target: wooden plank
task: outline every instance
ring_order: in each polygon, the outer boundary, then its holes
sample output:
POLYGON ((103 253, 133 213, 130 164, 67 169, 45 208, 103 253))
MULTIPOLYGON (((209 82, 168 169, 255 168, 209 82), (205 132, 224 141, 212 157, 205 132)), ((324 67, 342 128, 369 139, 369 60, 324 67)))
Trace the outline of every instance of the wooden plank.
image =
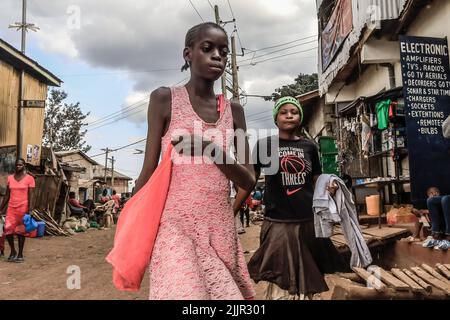
POLYGON ((353 267, 352 270, 362 278, 365 280, 369 288, 370 287, 375 288, 377 291, 382 292, 386 290, 387 289, 386 285, 382 283, 380 279, 377 278, 369 272, 362 268, 353 267))
POLYGON ((408 291, 410 288, 407 284, 391 275, 391 274, 382 268, 378 266, 374 265, 370 266, 369 266, 367 270, 377 277, 381 279, 382 281, 395 289, 395 290, 400 291, 408 291))
POLYGON ((436 267, 446 278, 450 280, 450 270, 448 269, 443 265, 439 263, 438 264, 437 262, 436 267))
POLYGON ((403 271, 406 275, 412 279, 423 288, 428 292, 431 292, 432 290, 432 286, 423 280, 414 273, 411 271, 407 269, 403 269, 403 271))
POLYGON ((416 276, 418 276, 428 283, 439 289, 443 291, 448 295, 450 295, 450 286, 449 286, 444 282, 435 278, 430 274, 425 271, 419 267, 413 267, 410 269, 418 275, 416 276))
POLYGON ((347 243, 344 236, 340 234, 336 234, 331 237, 331 239, 344 245, 347 245, 347 243))
POLYGON ((450 285, 450 283, 448 283, 447 279, 440 274, 436 271, 430 266, 424 263, 424 264, 421 265, 422 268, 436 278, 441 281, 447 284, 448 285, 450 285))
POLYGON ((446 268, 450 270, 450 264, 443 264, 446 268))
POLYGON ((385 227, 380 229, 377 227, 373 228, 371 228, 363 230, 362 229, 363 234, 364 234, 382 239, 382 240, 391 238, 408 232, 407 229, 401 228, 397 228, 385 227))
POLYGON ((395 268, 392 268, 391 271, 393 274, 395 276, 401 280, 409 286, 413 292, 424 294, 426 294, 426 290, 418 284, 412 279, 407 275, 399 269, 395 268))

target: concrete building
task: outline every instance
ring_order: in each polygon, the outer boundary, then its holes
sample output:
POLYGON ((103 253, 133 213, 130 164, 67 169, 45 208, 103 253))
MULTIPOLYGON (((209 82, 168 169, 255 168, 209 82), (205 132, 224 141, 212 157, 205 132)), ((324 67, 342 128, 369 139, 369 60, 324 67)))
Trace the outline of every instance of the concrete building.
MULTIPOLYGON (((376 103, 388 99, 404 106, 402 86, 403 82, 400 58, 399 35, 442 38, 450 36, 450 1, 426 0, 317 0, 317 7, 319 26, 319 94, 324 100, 325 105, 333 107, 336 118, 336 137, 339 141, 339 146, 342 152, 340 160, 343 172, 349 174, 354 178, 365 178, 381 176, 402 178, 409 176, 409 156, 403 142, 399 145, 392 146, 391 139, 387 139, 382 133, 380 138, 372 134, 371 148, 364 151, 362 146, 361 117, 369 117, 369 113, 373 113, 376 103), (381 150, 376 150, 376 144, 383 146, 381 150)), ((409 192, 409 185, 405 184, 399 191, 409 192)))

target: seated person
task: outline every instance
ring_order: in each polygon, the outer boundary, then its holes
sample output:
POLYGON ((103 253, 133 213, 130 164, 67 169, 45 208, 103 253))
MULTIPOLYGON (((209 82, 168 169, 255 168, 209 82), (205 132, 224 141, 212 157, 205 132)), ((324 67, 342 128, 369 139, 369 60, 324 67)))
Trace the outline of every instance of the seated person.
POLYGON ((121 199, 121 198, 116 192, 116 190, 113 190, 113 194, 111 198, 111 200, 113 200, 115 204, 113 212, 115 213, 113 214, 117 214, 120 207, 121 199))
POLYGON ((100 201, 103 205, 104 204, 111 200, 111 198, 108 194, 108 190, 106 189, 104 189, 102 193, 102 196, 100 197, 100 201))
POLYGON ((413 208, 412 212, 418 219, 415 223, 415 228, 414 232, 412 236, 408 238, 411 241, 416 241, 416 239, 422 239, 421 236, 421 230, 423 234, 423 238, 426 238, 429 234, 430 236, 430 227, 429 210, 425 209, 426 210, 421 210, 413 208))
POLYGON ((80 204, 80 202, 76 199, 75 192, 69 192, 69 198, 68 203, 70 204, 71 208, 70 207, 71 215, 72 217, 72 215, 81 217, 86 216, 87 216, 87 213, 89 213, 89 209, 86 207, 80 204))
POLYGON ((436 248, 442 250, 448 250, 450 247, 450 195, 441 196, 440 191, 437 187, 430 187, 427 191, 428 200, 427 201, 427 205, 429 212, 431 220, 432 237, 428 239, 423 243, 423 247, 430 248, 436 248))
POLYGON ((114 200, 109 200, 109 201, 102 205, 96 207, 95 212, 96 221, 102 226, 108 228, 112 225, 113 219, 113 209, 115 205, 115 204, 114 200))

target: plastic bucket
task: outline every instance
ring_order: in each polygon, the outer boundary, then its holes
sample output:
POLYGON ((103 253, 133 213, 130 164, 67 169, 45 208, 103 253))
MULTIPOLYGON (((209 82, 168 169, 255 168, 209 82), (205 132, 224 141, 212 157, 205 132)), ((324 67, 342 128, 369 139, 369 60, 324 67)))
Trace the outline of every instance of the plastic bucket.
POLYGON ((42 221, 38 221, 40 222, 36 222, 38 223, 37 232, 37 236, 39 237, 43 237, 45 233, 45 222, 42 221))
POLYGON ((366 198, 367 214, 371 216, 379 216, 380 214, 380 196, 378 195, 373 195, 371 196, 367 196, 366 198))

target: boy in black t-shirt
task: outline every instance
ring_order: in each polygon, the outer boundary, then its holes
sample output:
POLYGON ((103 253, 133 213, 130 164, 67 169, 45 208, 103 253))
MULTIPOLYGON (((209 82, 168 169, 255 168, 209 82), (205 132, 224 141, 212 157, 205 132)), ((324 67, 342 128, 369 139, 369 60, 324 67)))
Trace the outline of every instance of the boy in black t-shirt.
MULTIPOLYGON (((258 178, 262 169, 265 173, 265 191, 264 195, 265 213, 265 219, 261 229, 260 246, 249 262, 248 267, 252 279, 257 282, 263 280, 269 282, 267 299, 284 299, 301 295, 311 295, 329 290, 322 274, 339 270, 344 271, 343 263, 333 245, 329 239, 319 239, 315 237, 312 204, 315 181, 321 173, 320 163, 315 143, 295 135, 303 119, 303 111, 301 105, 295 98, 285 97, 276 102, 273 112, 274 120, 279 130, 279 135, 259 140, 253 153, 256 165, 255 170, 258 178)), ((334 194, 337 188, 328 187, 329 193, 334 194)))

